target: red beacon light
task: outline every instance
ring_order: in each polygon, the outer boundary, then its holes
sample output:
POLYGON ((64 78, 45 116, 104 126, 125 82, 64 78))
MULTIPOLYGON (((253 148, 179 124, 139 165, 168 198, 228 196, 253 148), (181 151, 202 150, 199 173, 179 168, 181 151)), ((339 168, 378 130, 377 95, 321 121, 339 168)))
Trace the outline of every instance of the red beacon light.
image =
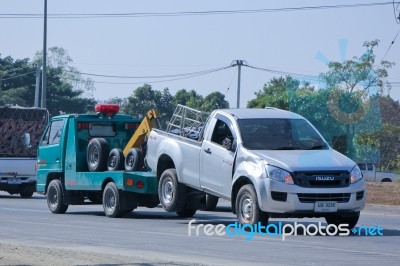
POLYGON ((96 104, 95 107, 95 111, 102 114, 103 116, 112 117, 119 112, 119 105, 115 104, 96 104))

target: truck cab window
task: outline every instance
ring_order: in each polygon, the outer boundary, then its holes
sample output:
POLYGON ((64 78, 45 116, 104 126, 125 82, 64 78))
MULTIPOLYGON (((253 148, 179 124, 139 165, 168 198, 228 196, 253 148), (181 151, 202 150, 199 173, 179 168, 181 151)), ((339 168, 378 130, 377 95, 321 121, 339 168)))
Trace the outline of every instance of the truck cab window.
POLYGON ((45 133, 41 142, 41 145, 45 145, 58 144, 60 140, 63 124, 63 120, 55 120, 57 121, 53 121, 45 133))
POLYGON ((372 171, 373 169, 373 164, 369 163, 368 162, 367 167, 368 171, 372 171))
POLYGON ((361 163, 358 164, 358 165, 361 171, 362 170, 366 170, 366 165, 361 163))
POLYGON ((233 140, 233 136, 231 131, 228 125, 224 122, 218 119, 212 135, 211 142, 213 142, 217 144, 222 146, 223 144, 224 139, 227 138, 231 140, 233 140))

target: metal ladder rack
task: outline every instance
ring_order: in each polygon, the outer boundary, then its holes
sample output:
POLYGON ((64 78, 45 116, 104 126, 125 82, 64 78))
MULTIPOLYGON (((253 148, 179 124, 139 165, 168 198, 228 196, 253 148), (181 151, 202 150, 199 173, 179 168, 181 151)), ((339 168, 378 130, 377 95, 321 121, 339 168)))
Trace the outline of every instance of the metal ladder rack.
POLYGON ((201 134, 205 124, 209 116, 208 112, 201 111, 179 104, 176 108, 173 114, 171 119, 168 124, 166 131, 172 133, 185 137, 194 139, 198 139, 201 134))

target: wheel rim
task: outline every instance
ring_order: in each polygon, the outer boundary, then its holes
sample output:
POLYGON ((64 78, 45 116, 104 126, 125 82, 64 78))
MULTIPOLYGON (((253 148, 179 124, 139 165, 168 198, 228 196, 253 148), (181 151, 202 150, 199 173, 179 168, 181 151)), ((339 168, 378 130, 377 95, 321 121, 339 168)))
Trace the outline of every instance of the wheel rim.
POLYGON ((115 167, 116 165, 116 156, 114 155, 115 156, 111 156, 110 159, 110 165, 111 167, 115 167))
POLYGON ((116 203, 116 199, 115 195, 112 190, 107 190, 105 194, 104 205, 107 212, 110 213, 114 211, 116 203))
POLYGON ((162 184, 162 199, 165 204, 169 204, 172 202, 174 195, 174 187, 172 179, 168 177, 168 178, 165 179, 162 184))
POLYGON ((50 205, 52 208, 56 208, 58 204, 58 196, 56 188, 52 187, 50 187, 49 190, 48 194, 47 198, 48 196, 48 201, 50 205))
POLYGON ((89 152, 89 163, 92 165, 97 165, 97 164, 99 160, 99 149, 98 151, 97 147, 91 147, 90 151, 89 152))
POLYGON ((128 166, 131 167, 133 166, 134 161, 133 156, 129 156, 127 162, 128 166))
POLYGON ((240 211, 239 209, 242 218, 243 218, 244 221, 248 223, 251 222, 252 218, 254 214, 254 208, 252 199, 249 197, 243 197, 240 203, 240 211))

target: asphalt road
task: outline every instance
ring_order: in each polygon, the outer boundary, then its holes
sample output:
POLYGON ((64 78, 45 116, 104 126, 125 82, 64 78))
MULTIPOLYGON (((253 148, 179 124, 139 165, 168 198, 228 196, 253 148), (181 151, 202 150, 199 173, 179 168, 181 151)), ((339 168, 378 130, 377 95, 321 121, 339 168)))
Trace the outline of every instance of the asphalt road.
MULTIPOLYGON (((299 229, 296 236, 287 236, 282 241, 282 236, 258 235, 249 240, 250 235, 219 235, 209 229, 215 235, 209 236, 199 224, 228 225, 236 221, 226 202, 219 203, 217 211, 209 212, 198 211, 193 218, 197 220, 192 223, 191 237, 189 236, 188 223, 192 220, 177 217, 174 213, 168 213, 159 207, 152 209, 140 208, 122 218, 114 219, 105 217, 101 205, 70 206, 66 214, 58 215, 50 213, 44 196, 36 194, 30 199, 23 199, 0 192, 0 250, 7 243, 19 243, 36 247, 44 247, 48 248, 61 247, 65 249, 83 252, 93 252, 104 255, 111 255, 107 265, 116 265, 111 256, 121 256, 132 257, 132 264, 155 262, 154 264, 201 265, 253 265, 257 264, 292 265, 348 265, 352 264, 397 265, 400 260, 400 207, 368 206, 362 213, 357 227, 363 232, 360 236, 352 233, 348 236, 302 235, 304 230, 299 229), (374 225, 378 229, 368 232, 383 235, 365 236, 365 228, 371 229, 374 225), (196 225, 199 230, 199 236, 196 236, 196 225)), ((280 223, 289 226, 296 222, 306 225, 317 225, 319 221, 325 226, 324 219, 271 219, 270 223, 278 227, 280 223)), ((47 254, 41 254, 45 258, 47 254)))

